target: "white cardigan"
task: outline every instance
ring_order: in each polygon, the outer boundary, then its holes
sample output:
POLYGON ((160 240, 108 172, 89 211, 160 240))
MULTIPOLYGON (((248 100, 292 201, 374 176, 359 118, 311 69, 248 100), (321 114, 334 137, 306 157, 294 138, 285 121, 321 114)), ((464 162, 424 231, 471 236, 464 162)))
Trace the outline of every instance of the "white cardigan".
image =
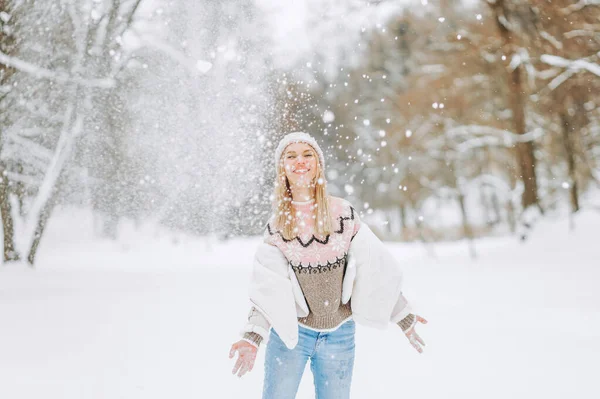
MULTIPOLYGON (((360 324, 385 329, 391 323, 396 323, 412 312, 401 291, 402 273, 399 263, 369 228, 366 224, 361 222, 361 226, 351 243, 348 253, 348 263, 342 285, 342 303, 346 304, 352 298, 351 307, 354 320, 360 324)), ((298 318, 308 316, 309 309, 295 274, 281 250, 274 246, 262 242, 257 250, 254 261, 249 293, 252 304, 267 320, 289 349, 293 349, 298 343, 298 318)), ((265 329, 248 323, 244 331, 254 331, 267 338, 265 329)))

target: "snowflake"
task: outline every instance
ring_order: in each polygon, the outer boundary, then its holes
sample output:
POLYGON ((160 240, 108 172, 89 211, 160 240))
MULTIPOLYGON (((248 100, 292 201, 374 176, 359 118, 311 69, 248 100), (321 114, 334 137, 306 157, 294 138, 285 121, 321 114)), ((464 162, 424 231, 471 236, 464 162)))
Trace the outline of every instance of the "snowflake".
POLYGON ((295 262, 299 261, 300 257, 300 244, 295 240, 291 242, 286 244, 286 246, 285 253, 287 258, 291 261, 295 261, 295 262))
POLYGON ((313 243, 307 252, 311 257, 317 261, 317 262, 321 260, 321 253, 319 250, 318 246, 313 243))
POLYGON ((331 243, 332 249, 335 251, 339 251, 343 250, 344 246, 344 240, 342 235, 334 235, 332 238, 331 243))

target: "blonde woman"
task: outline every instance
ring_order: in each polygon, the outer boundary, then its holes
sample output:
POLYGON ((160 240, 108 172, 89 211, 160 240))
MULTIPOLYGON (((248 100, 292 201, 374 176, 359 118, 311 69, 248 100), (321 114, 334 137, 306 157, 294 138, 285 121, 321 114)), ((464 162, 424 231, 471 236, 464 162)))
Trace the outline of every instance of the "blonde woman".
POLYGON ((424 343, 415 330, 417 322, 428 323, 425 319, 412 313, 401 291, 402 274, 397 261, 359 218, 358 214, 347 200, 327 195, 324 156, 315 139, 306 133, 296 132, 283 137, 275 152, 277 180, 275 186, 274 211, 265 229, 263 241, 256 252, 250 289, 251 308, 242 339, 232 345, 229 356, 239 355, 232 372, 241 376, 252 370, 260 343, 266 342, 263 399, 294 399, 306 364, 310 359, 317 399, 349 399, 355 351, 355 322, 384 329, 393 322, 399 326, 415 349, 421 353, 424 343))

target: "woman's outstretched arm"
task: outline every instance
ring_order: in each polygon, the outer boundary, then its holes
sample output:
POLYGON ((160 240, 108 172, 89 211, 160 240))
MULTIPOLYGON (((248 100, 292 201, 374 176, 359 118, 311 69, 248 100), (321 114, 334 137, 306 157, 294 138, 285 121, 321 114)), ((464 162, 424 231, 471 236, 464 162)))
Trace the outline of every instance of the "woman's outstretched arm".
POLYGON ((427 324, 427 320, 422 317, 412 313, 411 313, 396 324, 402 329, 402 330, 411 344, 419 353, 423 352, 422 346, 425 346, 425 343, 421 337, 417 333, 415 328, 417 323, 427 324))
POLYGON ((246 372, 250 372, 253 368, 260 343, 266 338, 271 325, 264 316, 253 306, 248 314, 248 322, 244 330, 243 338, 233 344, 230 350, 229 357, 234 358, 236 351, 239 355, 232 371, 233 374, 238 374, 238 377, 242 377, 246 372))
POLYGON ((415 327, 418 322, 425 324, 428 321, 412 312, 407 299, 401 294, 394 308, 392 316, 392 321, 400 320, 395 323, 402 329, 402 330, 411 344, 419 353, 423 352, 422 346, 426 346, 421 337, 416 332, 415 327))
POLYGON ((238 374, 238 377, 242 377, 245 373, 251 371, 254 365, 256 358, 258 347, 250 343, 243 339, 241 339, 233 344, 230 350, 229 354, 229 358, 234 358, 236 351, 238 354, 238 358, 236 362, 232 371, 233 374, 238 374))
POLYGON ((270 324, 263 314, 259 311, 253 306, 250 311, 248 317, 248 322, 244 330, 243 339, 253 344, 257 347, 259 347, 261 343, 267 336, 270 329, 270 324))

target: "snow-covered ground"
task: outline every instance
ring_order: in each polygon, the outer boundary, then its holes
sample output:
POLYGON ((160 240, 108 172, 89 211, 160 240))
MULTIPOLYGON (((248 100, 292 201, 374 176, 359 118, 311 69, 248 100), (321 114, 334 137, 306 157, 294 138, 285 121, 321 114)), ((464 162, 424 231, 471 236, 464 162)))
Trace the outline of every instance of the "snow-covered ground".
MULTIPOLYGON (((251 261, 258 238, 220 242, 171 234, 146 226, 138 232, 125 226, 117 243, 93 238, 90 214, 74 209, 54 218, 39 254, 38 270, 30 270, 21 265, 0 268, 0 398, 82 399, 87 398, 261 398, 264 348, 260 351, 254 371, 240 379, 230 374, 234 362, 227 356, 232 342, 236 341, 249 307, 246 297, 251 261)), ((419 329, 428 346, 421 356, 410 346, 397 327, 382 331, 358 326, 353 398, 458 398, 462 399, 523 398, 599 398, 600 342, 600 212, 585 212, 576 217, 576 229, 570 232, 567 220, 548 221, 538 224, 529 242, 522 244, 510 237, 477 241, 478 260, 469 259, 466 243, 436 245, 432 253, 420 244, 388 244, 406 268, 405 294, 430 324, 419 329)), ((310 369, 306 369, 297 398, 314 398, 310 369)))

